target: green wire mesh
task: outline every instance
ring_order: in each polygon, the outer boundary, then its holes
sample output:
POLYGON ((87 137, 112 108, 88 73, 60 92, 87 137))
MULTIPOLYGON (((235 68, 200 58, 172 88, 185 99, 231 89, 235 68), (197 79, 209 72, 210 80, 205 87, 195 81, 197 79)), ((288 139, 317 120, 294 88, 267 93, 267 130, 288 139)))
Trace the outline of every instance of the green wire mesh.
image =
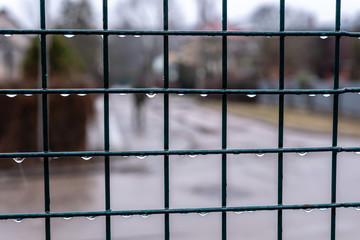
POLYGON ((334 240, 336 236, 336 209, 343 207, 360 207, 360 202, 348 203, 338 203, 336 199, 337 155, 341 152, 349 152, 360 151, 360 148, 345 148, 337 146, 338 132, 339 95, 355 92, 360 92, 360 88, 339 88, 340 42, 342 37, 360 37, 360 33, 347 32, 341 31, 340 24, 341 0, 336 0, 336 22, 334 31, 285 31, 285 0, 280 0, 280 22, 279 31, 272 32, 254 31, 227 31, 227 0, 222 0, 222 31, 176 31, 168 29, 168 0, 163 0, 163 30, 156 31, 136 30, 108 30, 108 0, 103 0, 103 30, 55 30, 46 28, 45 13, 45 0, 40 0, 40 30, 8 30, 0 29, 0 34, 39 35, 41 50, 41 89, 1 89, 0 94, 37 94, 42 96, 42 152, 8 153, 0 153, 0 158, 13 158, 40 157, 44 159, 44 191, 45 201, 44 212, 40 213, 6 214, 0 214, 0 219, 45 218, 45 236, 47 240, 51 239, 51 218, 91 216, 106 216, 106 239, 111 240, 111 217, 119 215, 130 215, 159 214, 164 215, 164 239, 168 240, 171 236, 170 221, 170 215, 182 213, 220 212, 222 216, 222 240, 227 239, 227 212, 240 211, 277 211, 277 239, 282 240, 283 210, 315 208, 313 209, 331 208, 331 230, 330 239, 334 240), (104 98, 104 151, 62 152, 49 152, 48 94, 68 94, 73 93, 102 94, 104 98), (164 93, 164 125, 163 150, 155 151, 110 151, 109 129, 109 95, 117 93, 164 93), (49 158, 64 156, 103 156, 105 167, 105 205, 103 211, 80 212, 52 212, 50 207, 49 158), (48 89, 47 84, 47 43, 46 36, 55 34, 90 35, 103 35, 103 88, 89 89, 48 89), (181 150, 169 150, 169 95, 178 93, 197 94, 222 94, 222 140, 221 149, 181 150), (119 211, 111 209, 110 194, 110 157, 115 156, 137 156, 140 155, 159 155, 163 156, 164 171, 163 175, 164 181, 164 205, 162 209, 123 210, 119 211), (122 88, 109 88, 109 55, 108 38, 112 35, 150 35, 163 37, 163 52, 164 80, 162 88, 153 89, 143 88, 132 89, 122 88), (179 89, 169 88, 169 36, 222 36, 222 89, 179 89), (227 96, 237 94, 266 94, 277 95, 279 104, 278 139, 277 148, 249 149, 227 149, 227 96), (169 155, 190 155, 192 154, 206 155, 211 154, 221 155, 221 169, 222 177, 221 206, 210 208, 186 208, 178 209, 170 208, 169 193, 169 155), (278 89, 269 90, 265 89, 227 89, 227 36, 279 36, 279 78, 278 89), (276 153, 278 157, 278 185, 277 204, 264 206, 247 206, 227 207, 227 154, 245 154, 249 153, 276 153), (335 58, 334 85, 333 89, 309 89, 305 90, 291 89, 284 89, 285 44, 287 36, 333 36, 335 40, 335 58), (333 94, 333 114, 332 145, 328 147, 284 148, 284 97, 288 94, 333 94), (283 205, 283 154, 292 152, 332 152, 331 202, 326 204, 311 204, 283 205))

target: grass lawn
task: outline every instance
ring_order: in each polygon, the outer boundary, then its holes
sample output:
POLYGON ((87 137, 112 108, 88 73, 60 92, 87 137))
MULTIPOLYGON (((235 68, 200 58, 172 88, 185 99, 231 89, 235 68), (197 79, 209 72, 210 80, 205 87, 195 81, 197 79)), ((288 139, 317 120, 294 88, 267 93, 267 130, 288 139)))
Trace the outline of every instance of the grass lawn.
MULTIPOLYGON (((285 112, 284 123, 285 127, 288 127, 300 130, 320 132, 323 133, 332 133, 332 128, 333 122, 331 113, 322 113, 300 109, 295 109, 285 108, 285 112)), ((274 106, 262 104, 228 101, 228 112, 237 115, 259 120, 276 125, 277 127, 278 121, 278 105, 274 106)), ((338 134, 353 136, 360 136, 360 119, 341 116, 339 116, 338 134)), ((210 100, 208 101, 203 101, 202 104, 215 109, 221 110, 221 101, 215 100, 210 100)))

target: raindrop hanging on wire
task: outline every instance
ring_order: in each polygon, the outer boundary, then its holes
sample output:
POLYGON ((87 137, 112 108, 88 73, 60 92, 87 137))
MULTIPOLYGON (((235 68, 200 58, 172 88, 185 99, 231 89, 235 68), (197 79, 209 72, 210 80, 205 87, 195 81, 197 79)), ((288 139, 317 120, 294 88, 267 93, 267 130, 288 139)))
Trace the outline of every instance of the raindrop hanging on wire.
POLYGON ((146 96, 150 98, 154 98, 156 95, 156 93, 146 93, 146 96))
POLYGON ((209 214, 207 213, 209 212, 200 212, 199 215, 203 217, 209 214))
POLYGON ((302 157, 306 155, 308 153, 306 152, 298 152, 297 154, 302 157))
POLYGON ((17 163, 21 163, 26 159, 24 158, 13 158, 13 160, 17 163))
POLYGON ((92 156, 83 156, 82 159, 87 161, 88 160, 92 159, 92 156))
POLYGON ((234 211, 235 214, 239 215, 245 213, 242 211, 234 211))
POLYGON ((17 96, 17 94, 7 94, 6 96, 10 98, 13 98, 17 96))

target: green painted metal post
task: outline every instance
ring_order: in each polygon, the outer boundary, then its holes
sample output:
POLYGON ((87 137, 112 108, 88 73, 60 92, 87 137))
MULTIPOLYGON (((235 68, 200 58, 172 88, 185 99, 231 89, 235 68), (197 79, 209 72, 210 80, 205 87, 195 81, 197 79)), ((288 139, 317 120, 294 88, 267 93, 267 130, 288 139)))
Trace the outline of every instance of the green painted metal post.
MULTIPOLYGON (((279 90, 284 90, 284 67, 285 61, 284 63, 285 53, 285 36, 280 36, 279 57, 279 90)), ((284 95, 280 94, 279 97, 279 109, 278 132, 278 148, 283 148, 284 123, 284 95)), ((283 205, 283 153, 279 151, 278 156, 278 205, 283 205)), ((285 0, 280 0, 280 32, 283 32, 285 29, 285 0)), ((283 211, 278 209, 277 235, 277 239, 282 240, 283 215, 283 211)))
MULTIPOLYGON (((42 96, 42 134, 43 150, 45 153, 49 151, 49 141, 48 118, 48 96, 45 92, 42 96)), ((41 86, 43 90, 47 90, 47 53, 46 34, 44 33, 40 35, 40 44, 41 66, 41 86)), ((49 165, 49 159, 46 155, 43 159, 44 169, 44 194, 45 212, 48 213, 50 212, 50 188, 49 165)), ((46 28, 46 11, 45 0, 40 0, 40 28, 44 31, 46 28)), ((51 227, 50 218, 46 216, 45 221, 45 236, 46 240, 51 240, 51 227)))
MULTIPOLYGON (((164 63, 163 61, 164 67, 164 74, 163 78, 164 82, 163 84, 165 90, 169 88, 169 37, 166 35, 164 35, 163 39, 164 63)), ((169 94, 165 92, 164 97, 164 151, 169 151, 169 94)), ((164 155, 164 208, 169 210, 169 155, 164 155)), ((163 28, 164 32, 168 31, 168 0, 163 0, 163 28)), ((165 213, 164 218, 164 236, 165 240, 170 240, 170 215, 165 213)))
MULTIPOLYGON (((106 152, 110 151, 110 139, 109 132, 110 134, 109 117, 109 95, 106 91, 104 94, 104 151, 106 152)), ((103 41, 103 72, 104 88, 105 90, 109 89, 109 51, 108 40, 108 36, 106 33, 102 35, 103 41)), ((105 156, 104 162, 105 166, 104 165, 105 171, 105 211, 111 211, 110 194, 110 156, 105 156)), ((105 32, 108 28, 108 0, 103 0, 103 29, 105 32)), ((111 240, 111 220, 110 215, 106 215, 106 240, 111 240)))
MULTIPOLYGON (((222 149, 225 150, 227 149, 227 94, 223 93, 222 96, 222 149)), ((227 90, 227 36, 223 36, 222 39, 222 89, 227 90)), ((222 154, 222 207, 227 207, 227 154, 222 154)), ((222 30, 227 32, 227 0, 222 0, 222 30)), ((227 213, 222 211, 222 240, 227 240, 227 213)))
MULTIPOLYGON (((337 148, 338 130, 338 118, 339 98, 339 94, 334 94, 333 99, 333 121, 332 142, 332 146, 337 148)), ((336 203, 337 187, 337 151, 332 151, 332 164, 331 187, 331 203, 336 203)), ((334 77, 334 90, 339 89, 339 79, 340 57, 340 36, 336 36, 335 41, 335 54, 334 77)), ((331 240, 336 240, 336 208, 331 208, 331 240)), ((336 14, 335 31, 340 31, 341 21, 341 0, 336 0, 336 14)))

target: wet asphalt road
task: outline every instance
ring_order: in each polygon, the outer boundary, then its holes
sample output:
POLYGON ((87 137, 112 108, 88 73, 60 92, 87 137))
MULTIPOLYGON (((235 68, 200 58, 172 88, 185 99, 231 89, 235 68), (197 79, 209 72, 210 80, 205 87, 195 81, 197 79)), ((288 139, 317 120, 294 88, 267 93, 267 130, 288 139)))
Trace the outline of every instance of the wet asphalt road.
MULTIPOLYGON (((111 157, 111 204, 113 210, 130 209, 154 209, 163 208, 163 157, 154 156, 141 159, 134 157, 111 157)), ((221 207, 221 156, 213 155, 192 157, 186 156, 171 156, 170 161, 170 208, 194 207, 221 207)), ((51 166, 51 209, 56 212, 65 211, 80 211, 103 210, 105 205, 104 192, 104 169, 102 159, 93 158, 75 169, 69 163, 57 168, 51 166)), ((277 154, 267 154, 261 157, 248 155, 228 155, 228 206, 271 205, 277 204, 277 154)), ((163 150, 163 103, 161 94, 146 101, 142 131, 136 131, 131 96, 117 96, 111 96, 110 109, 111 150, 163 150)), ((200 106, 194 98, 175 96, 170 98, 170 149, 221 149, 221 112, 200 106)), ((329 203, 331 194, 331 153, 309 153, 302 157, 295 153, 284 154, 284 204, 329 203)), ((43 178, 41 173, 42 163, 28 168, 25 161, 12 171, 0 171, 0 213, 43 212, 43 178)), ((228 148, 275 148, 277 144, 277 127, 266 123, 228 114, 228 148)), ((314 210, 308 214, 302 210, 284 211, 284 239, 297 240, 304 239, 323 240, 330 238, 330 210, 314 210)), ((264 211, 249 213, 228 213, 228 239, 271 240, 276 239, 276 227, 277 211, 264 211)), ((193 214, 179 214, 170 216, 171 239, 221 239, 221 213, 211 213, 204 216, 193 214)), ((139 216, 125 218, 120 216, 112 218, 112 240, 163 239, 163 215, 153 215, 146 218, 139 216)), ((105 218, 99 217, 91 221, 85 218, 74 218, 70 220, 52 219, 51 226, 52 240, 98 240, 105 239, 105 218)), ((360 180, 360 156, 353 153, 340 153, 338 157, 338 202, 360 202, 360 192, 357 187, 360 180)), ((44 219, 28 219, 18 223, 11 220, 0 221, 0 239, 39 240, 44 239, 44 219)), ((285 147, 331 146, 331 135, 297 131, 285 128, 284 137, 285 147)), ((360 225, 360 211, 350 208, 337 210, 337 231, 338 239, 345 240, 356 239, 360 225)), ((99 117, 89 128, 89 150, 102 150, 102 104, 100 99, 98 103, 99 117)), ((359 146, 359 139, 339 135, 339 146, 359 146)), ((57 159, 52 161, 67 161, 70 159, 57 159)))

